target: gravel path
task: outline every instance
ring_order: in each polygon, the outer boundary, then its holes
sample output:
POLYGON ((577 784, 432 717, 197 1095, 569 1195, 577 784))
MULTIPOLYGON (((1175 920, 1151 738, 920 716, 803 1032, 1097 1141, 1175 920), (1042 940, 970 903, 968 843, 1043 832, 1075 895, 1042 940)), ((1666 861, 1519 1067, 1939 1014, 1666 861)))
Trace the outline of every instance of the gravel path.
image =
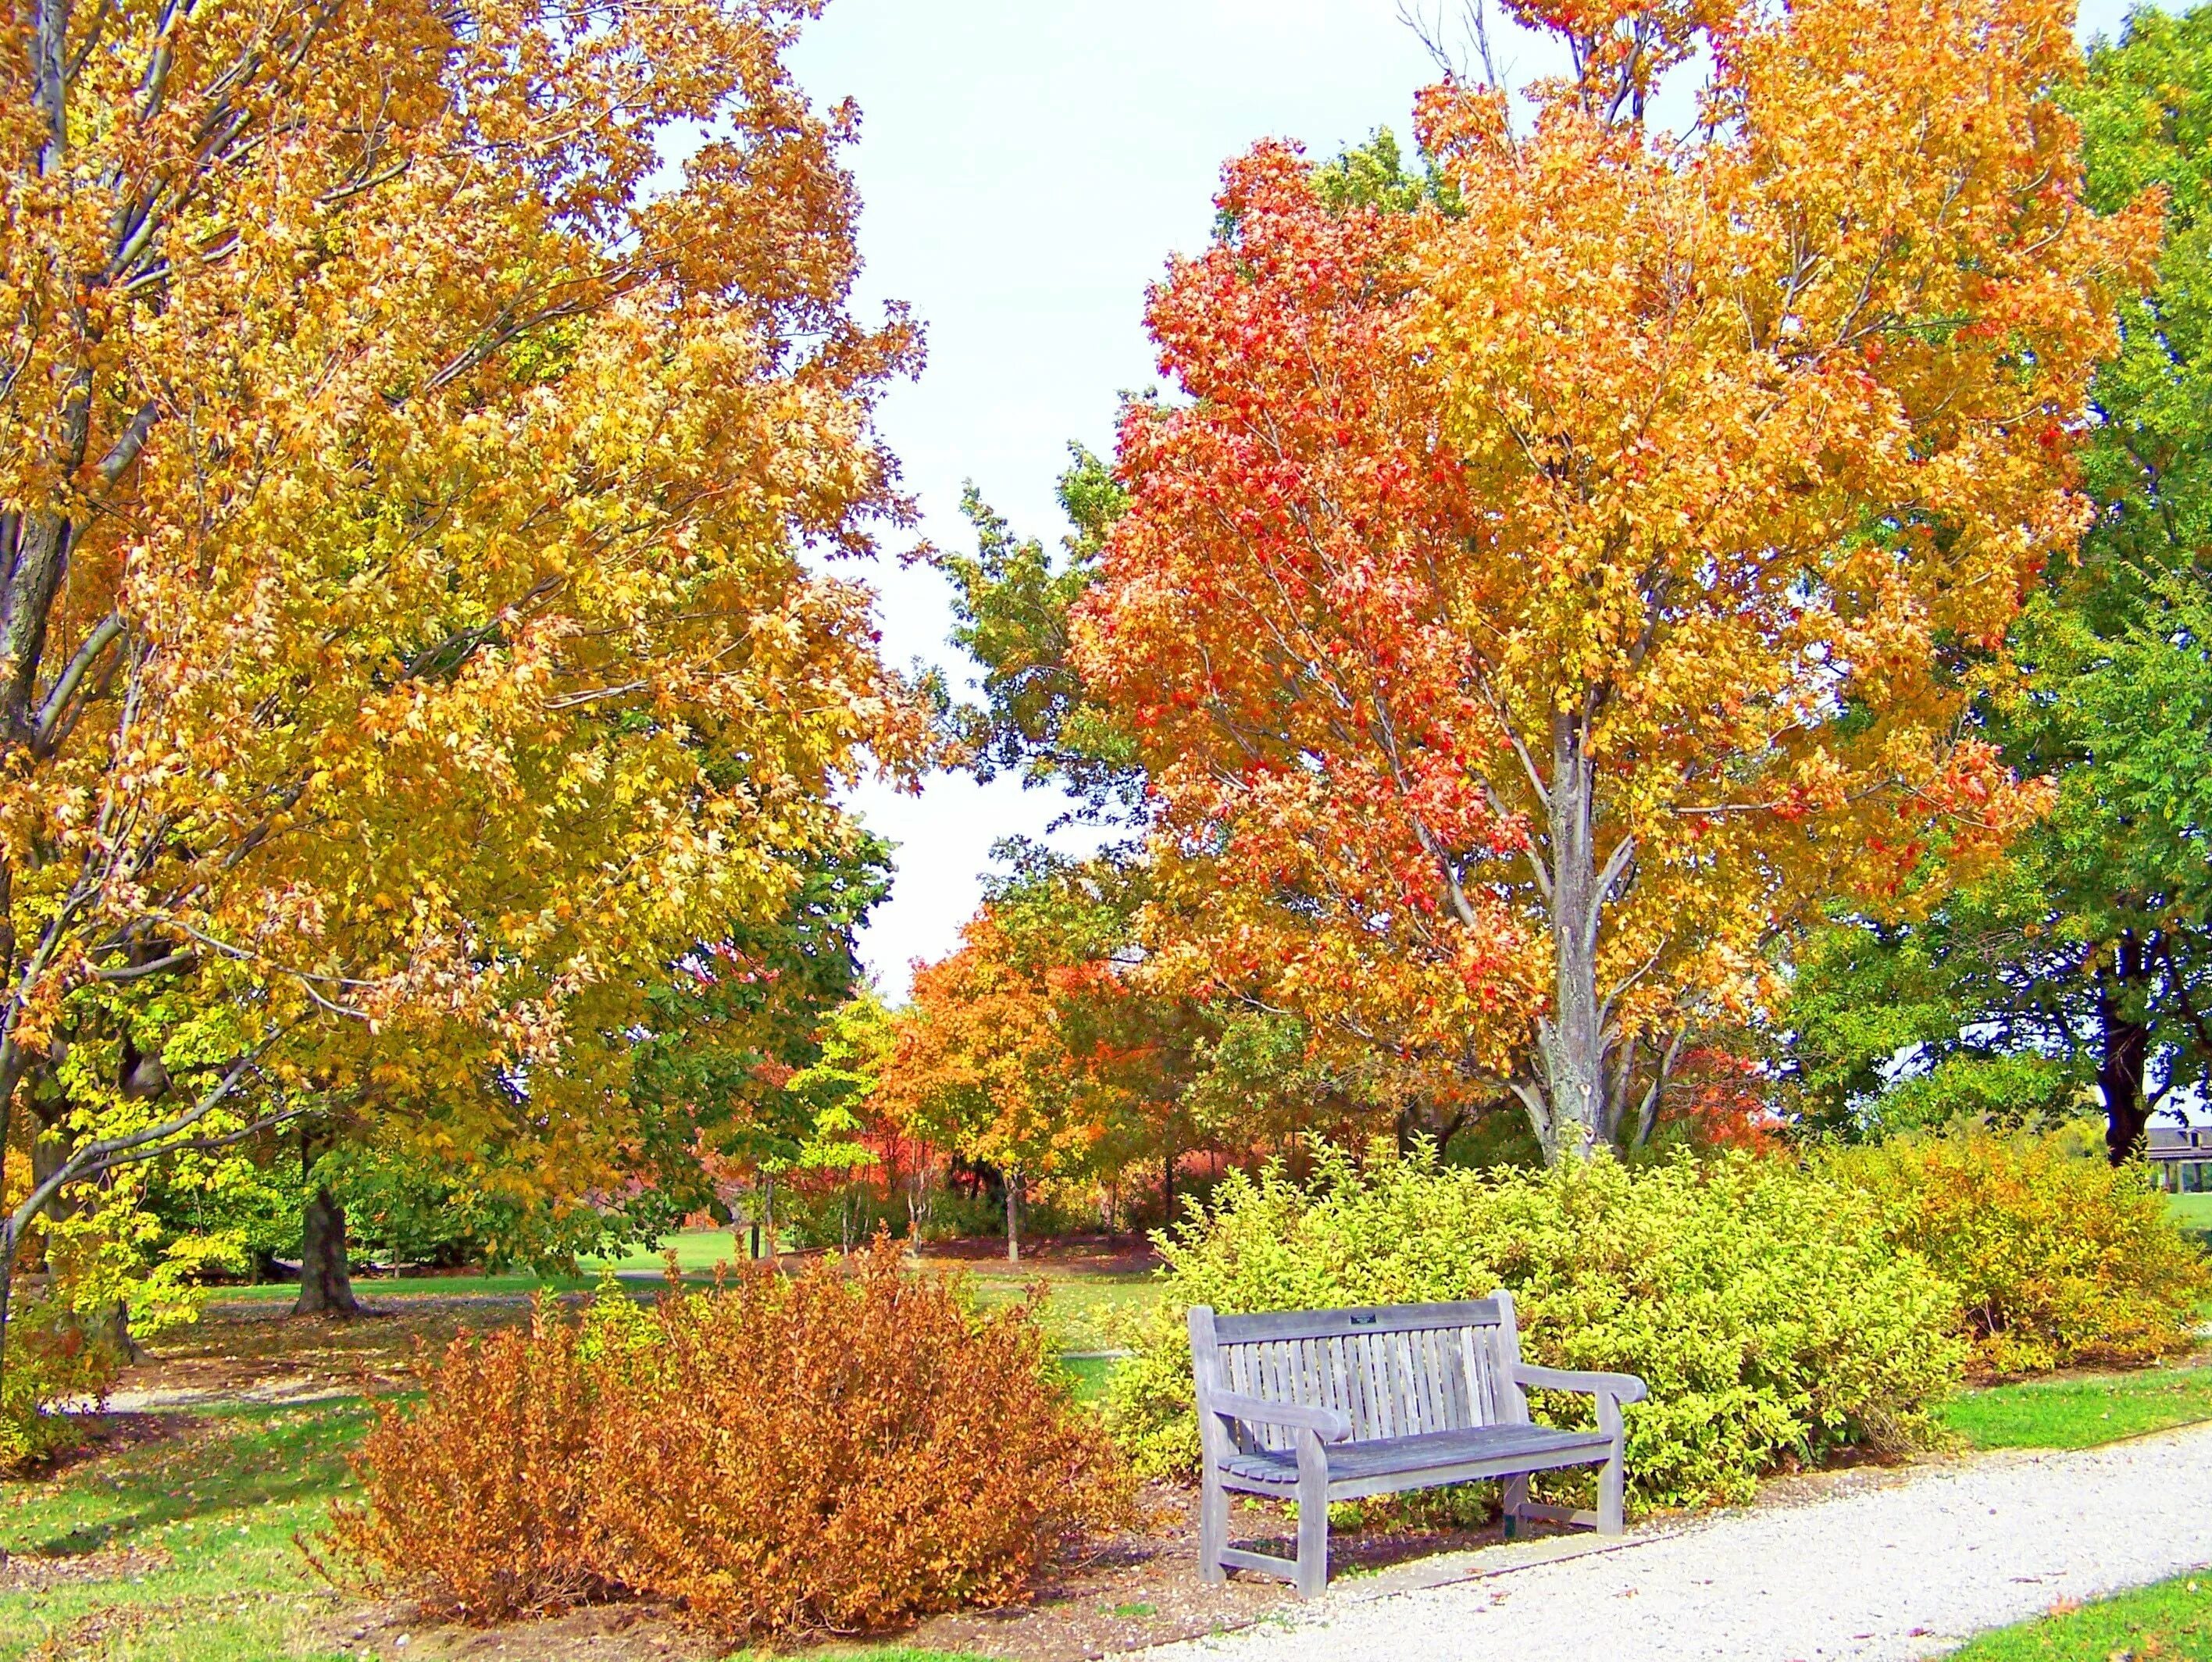
POLYGON ((1241 1662, 1435 1662, 1510 1658, 1521 1662, 1672 1662, 1706 1658, 1737 1662, 1893 1661, 1941 1655, 1972 1634, 2036 1615, 2062 1599, 2082 1602, 2212 1563, 2212 1425, 2080 1453, 1990 1456, 1897 1484, 1796 1506, 1733 1511, 1620 1546, 1422 1591, 1361 1599, 1356 1580, 1298 1613, 1291 1623, 1145 1652, 1151 1662, 1228 1655, 1241 1662))

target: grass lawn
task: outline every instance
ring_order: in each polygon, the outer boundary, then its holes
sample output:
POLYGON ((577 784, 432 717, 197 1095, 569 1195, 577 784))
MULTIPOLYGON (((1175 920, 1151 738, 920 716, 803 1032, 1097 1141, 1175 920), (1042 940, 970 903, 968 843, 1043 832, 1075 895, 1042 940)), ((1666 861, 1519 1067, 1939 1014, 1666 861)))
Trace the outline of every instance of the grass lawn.
MULTIPOLYGON (((1004 1264, 1003 1260, 963 1261, 954 1265, 932 1259, 933 1267, 955 1268, 968 1276, 977 1305, 991 1309, 1016 1301, 1042 1279, 1051 1289, 1042 1313, 1045 1325, 1060 1348, 1079 1351, 1118 1349, 1125 1342, 1115 1325, 1120 1315, 1146 1308, 1160 1296, 1160 1286, 1147 1271, 1107 1271, 1054 1263, 1004 1264)), ((662 1253, 638 1252, 612 1260, 587 1260, 580 1277, 541 1277, 528 1273, 387 1277, 362 1273, 355 1276, 356 1294, 377 1307, 420 1298, 526 1297, 536 1292, 588 1292, 610 1266, 644 1290, 638 1278, 657 1277, 665 1266, 662 1253)), ((684 1231, 668 1239, 687 1277, 706 1278, 720 1262, 738 1263, 737 1238, 727 1229, 684 1231)), ((279 1305, 296 1298, 296 1286, 286 1283, 219 1288, 210 1294, 212 1302, 279 1305)))
POLYGON ((1938 1410, 1941 1421, 1978 1448, 2081 1448, 2212 1418, 2212 1368, 2151 1369, 2129 1374, 2030 1381, 1963 1393, 1938 1410))
POLYGON ((1063 1350, 1079 1351, 1121 1349, 1128 1342, 1120 1327, 1124 1319, 1151 1307, 1163 1296, 1163 1285, 1148 1272, 1103 1272, 1004 1264, 987 1268, 966 1265, 976 1305, 988 1309, 1018 1301, 1032 1283, 1042 1279, 1050 1289, 1042 1313, 1042 1324, 1063 1350))
POLYGON ((2186 1576, 1979 1636, 1953 1654, 1953 1662, 2212 1662, 2212 1571, 2186 1576))
POLYGON ((2184 1228, 2212 1229, 2212 1193, 2170 1194, 2167 1198, 2168 1213, 2184 1228))
POLYGON ((0 1491, 0 1542, 16 1553, 82 1555, 87 1576, 0 1592, 0 1658, 97 1656, 119 1662, 267 1662, 273 1659, 337 1659, 347 1655, 316 1631, 336 1614, 340 1600, 313 1577, 293 1540, 295 1532, 316 1528, 344 1477, 343 1454, 368 1422, 368 1410, 350 1400, 281 1408, 224 1409, 178 1416, 172 1435, 82 1459, 46 1480, 11 1483, 0 1491))

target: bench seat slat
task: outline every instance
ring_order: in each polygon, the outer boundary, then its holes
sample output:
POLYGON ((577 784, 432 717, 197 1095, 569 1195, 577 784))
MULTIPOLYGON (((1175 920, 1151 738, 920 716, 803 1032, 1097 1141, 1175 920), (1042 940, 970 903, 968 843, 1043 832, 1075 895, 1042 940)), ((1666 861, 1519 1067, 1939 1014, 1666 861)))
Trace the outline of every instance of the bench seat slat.
MULTIPOLYGON (((1539 1425, 1492 1427, 1412 1435, 1371 1442, 1334 1445, 1328 1449, 1328 1467, 1333 1489, 1336 1481, 1423 1474, 1433 1469, 1494 1460, 1515 1461, 1559 1455, 1576 1459, 1603 1458, 1610 1443, 1598 1433, 1561 1431, 1539 1425)), ((1267 1452, 1231 1456, 1223 1467, 1224 1473, 1254 1483, 1294 1489, 1298 1471, 1293 1453, 1267 1452)))

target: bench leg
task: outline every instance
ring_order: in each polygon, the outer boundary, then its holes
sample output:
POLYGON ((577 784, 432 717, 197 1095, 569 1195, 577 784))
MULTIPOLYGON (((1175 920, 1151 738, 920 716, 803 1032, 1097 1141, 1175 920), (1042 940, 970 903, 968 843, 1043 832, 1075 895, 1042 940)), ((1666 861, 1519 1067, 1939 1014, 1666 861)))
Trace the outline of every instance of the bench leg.
MULTIPOLYGON (((1309 1463, 1302 1449, 1297 1494, 1298 1507, 1296 1587, 1301 1599, 1318 1598, 1326 1590, 1328 1571, 1328 1526, 1326 1469, 1316 1445, 1314 1459, 1309 1463)), ((1302 1442, 1311 1436, 1310 1433, 1301 1433, 1302 1442)))
POLYGON ((1600 1391, 1596 1404, 1598 1425, 1610 1438, 1610 1454, 1600 1475, 1597 1526, 1600 1533, 1615 1537, 1624 1532, 1625 1455, 1625 1432, 1620 1403, 1609 1392, 1600 1391))
POLYGON ((1618 1536, 1624 1532, 1625 1455, 1622 1434, 1616 1428, 1611 1453, 1601 1471, 1599 1482, 1597 1530, 1601 1535, 1618 1536))
POLYGON ((1211 1585, 1225 1581, 1227 1571, 1220 1556, 1227 1543, 1228 1501, 1210 1458, 1204 1462, 1199 1525, 1199 1555, 1201 1581, 1211 1585))
POLYGON ((1528 1479, 1524 1474, 1504 1478, 1502 1488, 1502 1529, 1504 1539, 1510 1542, 1516 1538, 1521 1520, 1520 1509, 1527 1504, 1528 1495, 1528 1479))

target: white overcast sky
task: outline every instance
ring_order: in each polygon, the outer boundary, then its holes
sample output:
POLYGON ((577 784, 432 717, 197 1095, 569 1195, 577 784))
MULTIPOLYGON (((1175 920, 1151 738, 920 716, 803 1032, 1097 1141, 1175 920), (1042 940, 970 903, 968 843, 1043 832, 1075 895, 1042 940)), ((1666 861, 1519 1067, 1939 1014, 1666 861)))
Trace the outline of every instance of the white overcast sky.
MULTIPOLYGON (((863 194, 864 309, 890 296, 910 302, 928 329, 928 367, 886 400, 881 426, 924 510, 923 535, 945 547, 967 543, 958 496, 970 477, 1020 533, 1056 539, 1063 529, 1052 490, 1071 439, 1108 452, 1119 395, 1156 379, 1139 318, 1144 293, 1171 252, 1201 248, 1212 223, 1211 197, 1223 162, 1264 136, 1294 137, 1323 157, 1387 124, 1406 137, 1413 94, 1434 72, 1391 0, 834 0, 793 56, 800 82, 821 103, 853 95, 863 111, 862 138, 851 159, 863 194)), ((1064 804, 1049 792, 940 776, 916 798, 868 787, 853 798, 867 823, 898 844, 896 889, 862 937, 864 959, 886 995, 903 998, 912 961, 941 956, 976 905, 991 844, 1009 834, 1041 834, 1064 804)), ((896 664, 927 658, 966 687, 976 667, 948 644, 947 589, 935 572, 886 563, 875 570, 886 654, 896 664)), ((1549 66, 1541 47, 1494 21, 1503 70, 1516 82, 1549 66)), ((2081 33, 2116 33, 2124 7, 2117 0, 2087 0, 2081 33)), ((1079 831, 1058 839, 1069 848, 1088 846, 1079 831)))

